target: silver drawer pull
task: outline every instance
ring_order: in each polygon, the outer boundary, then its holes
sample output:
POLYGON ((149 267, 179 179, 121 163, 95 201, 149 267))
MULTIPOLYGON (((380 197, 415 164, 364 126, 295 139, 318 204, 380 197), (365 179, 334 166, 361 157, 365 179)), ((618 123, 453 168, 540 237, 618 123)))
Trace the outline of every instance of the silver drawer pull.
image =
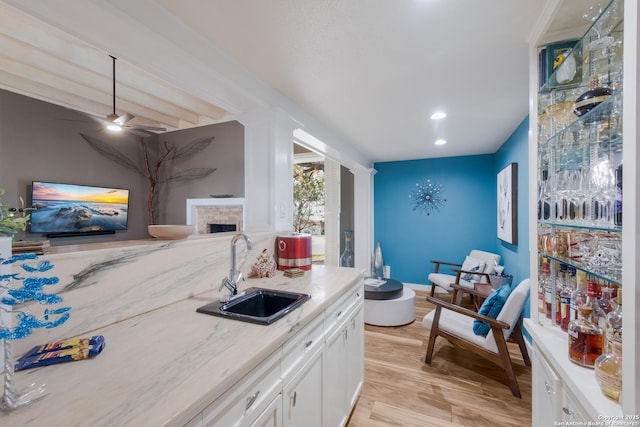
POLYGON ((547 394, 550 395, 553 393, 553 389, 545 380, 545 386, 547 394))
POLYGON ((248 410, 253 404, 257 398, 260 392, 261 391, 256 391, 255 393, 246 399, 246 410, 248 410))
POLYGON ((294 407, 295 407, 297 399, 297 391, 294 391, 294 393, 291 398, 293 408, 294 407))
POLYGON ((313 340, 311 340, 307 341, 304 345, 305 349, 311 346, 313 342, 313 340))
POLYGON ((342 310, 338 312, 336 316, 336 317, 340 317, 342 313, 342 310))
POLYGON ((565 414, 570 416, 575 415, 575 413, 571 411, 571 410, 565 407, 562 408, 562 409, 565 414))

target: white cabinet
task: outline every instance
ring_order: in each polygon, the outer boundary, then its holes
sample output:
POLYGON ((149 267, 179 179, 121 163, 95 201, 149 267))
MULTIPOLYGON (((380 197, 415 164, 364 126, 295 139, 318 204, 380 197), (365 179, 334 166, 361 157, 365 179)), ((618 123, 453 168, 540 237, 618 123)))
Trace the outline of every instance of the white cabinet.
POLYGON ((327 322, 328 326, 325 353, 325 373, 326 387, 324 396, 325 404, 325 427, 333 427, 344 426, 354 405, 363 381, 364 361, 363 291, 359 288, 355 288, 337 308, 327 314, 327 322))
POLYGON ((203 427, 247 427, 252 425, 256 420, 262 416, 264 411, 281 392, 282 384, 280 371, 281 355, 281 350, 278 350, 262 363, 253 371, 248 374, 235 386, 211 404, 202 413, 203 427))
POLYGON ((355 405, 364 380, 364 309, 362 304, 359 304, 350 318, 348 328, 347 355, 347 391, 348 413, 352 410, 355 405))
POLYGON ((335 427, 344 426, 354 406, 363 382, 364 372, 364 338, 363 305, 364 298, 363 283, 359 282, 353 286, 336 302, 308 323, 271 355, 188 423, 186 427, 335 427))
POLYGON ((262 413, 251 425, 251 427, 282 427, 282 395, 278 394, 271 403, 262 413))
POLYGON ((323 360, 324 352, 321 347, 310 358, 300 371, 296 374, 290 382, 284 386, 283 399, 284 414, 283 423, 283 427, 322 427, 323 377, 323 360))
POLYGON ((561 417, 559 410, 560 384, 559 378, 540 353, 539 349, 534 345, 532 360, 532 426, 553 426, 561 417))

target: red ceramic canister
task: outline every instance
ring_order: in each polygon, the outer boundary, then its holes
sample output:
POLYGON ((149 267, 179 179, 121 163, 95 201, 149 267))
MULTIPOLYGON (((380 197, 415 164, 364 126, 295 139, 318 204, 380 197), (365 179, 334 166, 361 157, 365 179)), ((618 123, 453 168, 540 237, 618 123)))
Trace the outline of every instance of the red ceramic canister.
POLYGON ((294 232, 277 236, 278 266, 278 270, 285 270, 296 267, 305 270, 310 270, 312 263, 311 240, 311 235, 303 233, 292 233, 294 232))

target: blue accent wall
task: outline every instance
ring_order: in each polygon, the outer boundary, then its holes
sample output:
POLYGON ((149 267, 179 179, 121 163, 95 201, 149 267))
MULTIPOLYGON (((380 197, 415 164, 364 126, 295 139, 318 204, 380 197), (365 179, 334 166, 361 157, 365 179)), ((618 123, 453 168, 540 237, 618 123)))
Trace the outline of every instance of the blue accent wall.
POLYGON ((427 284, 427 275, 434 270, 429 260, 435 260, 461 263, 472 248, 501 254, 506 273, 514 274, 514 284, 529 276, 528 207, 528 119, 526 117, 495 154, 376 163, 374 167, 378 171, 374 177, 374 242, 381 242, 385 263, 391 267, 391 277, 406 283, 427 284), (501 169, 513 162, 517 163, 517 217, 518 239, 514 246, 497 239, 496 201, 496 176, 501 169), (408 197, 416 189, 416 183, 424 183, 428 178, 432 183, 443 185, 446 203, 440 210, 429 215, 419 210, 413 210, 415 203, 408 197))
POLYGON ((375 163, 377 172, 374 177, 374 240, 381 243, 385 264, 390 266, 392 277, 406 283, 427 284, 427 275, 434 270, 430 260, 461 262, 472 248, 494 251, 496 246, 496 179, 495 154, 404 161, 375 163), (419 210, 414 210, 415 203, 408 196, 415 191, 417 182, 424 184, 427 180, 443 186, 446 202, 440 210, 429 215, 419 210))

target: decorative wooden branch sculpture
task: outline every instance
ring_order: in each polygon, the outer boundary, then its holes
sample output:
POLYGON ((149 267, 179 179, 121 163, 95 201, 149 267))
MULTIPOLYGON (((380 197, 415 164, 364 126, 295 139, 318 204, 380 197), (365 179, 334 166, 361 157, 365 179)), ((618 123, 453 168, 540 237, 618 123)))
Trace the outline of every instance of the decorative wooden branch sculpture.
POLYGON ((148 219, 150 225, 155 224, 157 219, 155 209, 160 184, 170 182, 189 181, 202 179, 214 173, 216 168, 192 168, 163 176, 162 169, 168 161, 174 161, 195 155, 210 145, 215 137, 208 137, 195 140, 190 143, 180 147, 168 144, 165 140, 163 145, 164 151, 160 153, 154 162, 151 158, 147 143, 143 136, 139 139, 145 165, 141 167, 129 159, 126 155, 115 148, 110 144, 95 138, 82 134, 81 135, 90 146, 99 153, 118 164, 134 171, 148 179, 149 183, 149 193, 147 201, 148 219))

